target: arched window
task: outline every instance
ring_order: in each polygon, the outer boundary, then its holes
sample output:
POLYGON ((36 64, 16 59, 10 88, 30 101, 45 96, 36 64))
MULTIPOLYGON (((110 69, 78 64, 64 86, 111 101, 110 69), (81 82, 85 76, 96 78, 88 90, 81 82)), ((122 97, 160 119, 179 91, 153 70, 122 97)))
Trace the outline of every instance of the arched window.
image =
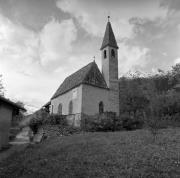
POLYGON ((99 103, 99 112, 100 114, 104 112, 104 105, 102 101, 99 103))
POLYGON ((61 102, 58 106, 58 114, 61 115, 62 115, 62 106, 61 102))
POLYGON ((104 50, 104 58, 106 58, 107 57, 106 50, 104 50))
POLYGON ((73 112, 73 104, 72 99, 69 103, 69 114, 72 114, 73 112))
POLYGON ((111 51, 111 56, 114 57, 115 57, 115 52, 113 48, 111 51))

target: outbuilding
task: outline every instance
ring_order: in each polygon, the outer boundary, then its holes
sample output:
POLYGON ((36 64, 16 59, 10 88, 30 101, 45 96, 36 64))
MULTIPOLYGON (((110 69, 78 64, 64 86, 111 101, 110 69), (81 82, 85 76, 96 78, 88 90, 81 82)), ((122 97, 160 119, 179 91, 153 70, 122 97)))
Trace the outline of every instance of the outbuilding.
POLYGON ((14 116, 18 114, 20 110, 25 111, 27 111, 23 107, 15 103, 4 97, 0 96, 0 150, 8 145, 9 139, 9 135, 11 124, 12 121, 14 116))

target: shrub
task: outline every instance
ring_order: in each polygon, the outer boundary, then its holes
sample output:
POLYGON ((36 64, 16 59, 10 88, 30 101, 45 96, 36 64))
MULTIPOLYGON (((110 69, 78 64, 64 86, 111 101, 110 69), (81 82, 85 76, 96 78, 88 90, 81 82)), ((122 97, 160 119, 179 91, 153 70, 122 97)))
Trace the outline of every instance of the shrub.
POLYGON ((37 118, 35 117, 31 119, 29 125, 29 126, 35 135, 37 133, 39 128, 42 124, 43 123, 41 118, 37 118))
POLYGON ((120 117, 116 117, 114 121, 114 126, 115 124, 114 129, 114 131, 118 131, 123 130, 123 126, 122 121, 120 117))
POLYGON ((96 131, 97 129, 98 121, 99 123, 97 116, 91 116, 83 114, 82 116, 81 125, 81 129, 85 131, 96 131))
POLYGON ((47 119, 48 115, 48 114, 45 110, 41 109, 37 111, 32 115, 32 119, 30 121, 29 126, 33 132, 35 134, 36 134, 39 128, 39 126, 40 128, 46 119, 47 119))
POLYGON ((120 130, 122 128, 121 126, 121 122, 116 117, 115 113, 111 112, 104 112, 106 113, 98 114, 93 116, 83 115, 81 125, 82 130, 87 131, 115 131, 116 129, 120 130))
POLYGON ((59 124, 57 125, 67 126, 67 121, 65 115, 52 114, 50 115, 45 119, 43 123, 46 124, 55 125, 59 124))
POLYGON ((142 128, 144 123, 142 119, 137 117, 132 117, 127 114, 124 114, 120 116, 120 120, 122 121, 122 127, 126 129, 127 130, 131 130, 140 129, 142 128))

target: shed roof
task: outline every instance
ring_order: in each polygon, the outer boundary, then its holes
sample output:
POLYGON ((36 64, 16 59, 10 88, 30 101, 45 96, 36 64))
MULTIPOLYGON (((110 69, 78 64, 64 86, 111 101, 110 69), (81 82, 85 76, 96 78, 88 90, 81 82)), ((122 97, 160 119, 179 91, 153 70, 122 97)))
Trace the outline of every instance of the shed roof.
POLYGON ((17 104, 6 98, 2 96, 0 96, 0 102, 5 103, 12 106, 17 109, 19 109, 25 111, 27 110, 23 107, 17 104))

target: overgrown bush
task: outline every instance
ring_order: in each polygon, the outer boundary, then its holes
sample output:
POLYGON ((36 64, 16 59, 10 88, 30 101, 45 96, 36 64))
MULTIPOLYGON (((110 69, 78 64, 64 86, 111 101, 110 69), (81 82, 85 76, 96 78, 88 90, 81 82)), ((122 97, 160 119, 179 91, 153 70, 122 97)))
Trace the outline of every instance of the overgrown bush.
POLYGON ((83 115, 81 123, 81 126, 82 130, 87 131, 95 132, 96 131, 113 131, 122 129, 122 126, 120 121, 119 118, 116 117, 115 113, 111 112, 104 112, 106 113, 98 114, 93 116, 83 115))
POLYGON ((39 128, 41 127, 43 122, 42 118, 33 117, 30 121, 29 126, 35 135, 37 133, 39 128))
POLYGON ((35 135, 38 131, 38 130, 42 125, 49 115, 45 110, 41 109, 37 111, 33 114, 32 113, 32 117, 30 121, 29 126, 35 135))
POLYGON ((120 116, 120 120, 122 121, 122 127, 127 130, 131 130, 140 129, 142 128, 144 123, 142 118, 138 117, 140 118, 136 117, 133 117, 127 114, 123 114, 120 116))
POLYGON ((43 120, 43 124, 57 125, 58 123, 58 125, 67 126, 68 124, 67 123, 66 116, 64 115, 52 114, 50 115, 43 120))

